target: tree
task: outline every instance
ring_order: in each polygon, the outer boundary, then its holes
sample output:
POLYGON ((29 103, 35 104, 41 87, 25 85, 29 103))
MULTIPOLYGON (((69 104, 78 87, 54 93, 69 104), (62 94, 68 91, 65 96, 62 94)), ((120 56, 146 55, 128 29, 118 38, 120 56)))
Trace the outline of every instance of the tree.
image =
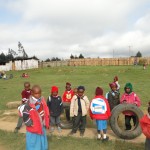
POLYGON ((8 54, 7 56, 6 54, 6 61, 8 62, 13 60, 14 58, 12 54, 8 54))
POLYGON ((48 58, 44 61, 46 62, 50 62, 50 59, 48 58))
POLYGON ((4 53, 1 53, 0 56, 0 61, 1 63, 6 62, 6 57, 4 53))
POLYGON ((9 48, 8 51, 8 55, 12 55, 14 57, 18 55, 15 51, 9 48))
POLYGON ((80 59, 83 59, 84 57, 81 53, 79 56, 80 59))
POLYGON ((70 59, 74 59, 74 57, 71 53, 70 59))
POLYGON ((136 57, 142 57, 142 55, 140 51, 138 51, 136 55, 136 57))
POLYGON ((61 59, 57 57, 55 58, 56 57, 52 57, 51 61, 60 61, 61 59))
POLYGON ((61 59, 57 57, 56 56, 56 61, 61 61, 61 59))
POLYGON ((73 58, 77 59, 79 58, 75 55, 75 57, 73 58))
POLYGON ((20 42, 18 42, 18 48, 19 54, 20 52, 22 56, 20 57, 24 58, 28 58, 28 57, 27 53, 26 53, 24 48, 20 42))

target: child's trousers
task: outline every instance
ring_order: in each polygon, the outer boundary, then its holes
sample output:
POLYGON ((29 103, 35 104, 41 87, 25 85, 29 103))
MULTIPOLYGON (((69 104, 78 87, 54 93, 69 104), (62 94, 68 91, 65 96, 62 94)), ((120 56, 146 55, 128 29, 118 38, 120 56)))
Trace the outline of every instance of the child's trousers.
POLYGON ((18 120, 17 127, 18 128, 20 129, 23 123, 23 117, 19 116, 18 120))
POLYGON ((131 119, 133 119, 134 127, 136 123, 136 116, 132 115, 132 116, 125 115, 125 122, 126 130, 131 130, 132 127, 130 121, 131 123, 131 119))
POLYGON ((82 113, 78 113, 78 115, 74 117, 73 127, 72 131, 75 133, 78 129, 79 127, 80 132, 83 133, 85 132, 86 122, 86 116, 82 116, 82 113))
POLYGON ((51 126, 55 126, 55 125, 59 126, 60 124, 60 116, 50 116, 50 122, 51 126))

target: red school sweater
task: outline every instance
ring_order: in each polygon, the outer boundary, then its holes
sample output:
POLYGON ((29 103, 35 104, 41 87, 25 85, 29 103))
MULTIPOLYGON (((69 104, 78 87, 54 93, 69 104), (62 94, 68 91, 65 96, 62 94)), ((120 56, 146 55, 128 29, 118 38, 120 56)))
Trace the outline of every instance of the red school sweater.
POLYGON ((65 102, 69 102, 70 103, 72 98, 74 95, 74 94, 73 90, 69 90, 71 91, 65 91, 62 97, 62 101, 65 102))

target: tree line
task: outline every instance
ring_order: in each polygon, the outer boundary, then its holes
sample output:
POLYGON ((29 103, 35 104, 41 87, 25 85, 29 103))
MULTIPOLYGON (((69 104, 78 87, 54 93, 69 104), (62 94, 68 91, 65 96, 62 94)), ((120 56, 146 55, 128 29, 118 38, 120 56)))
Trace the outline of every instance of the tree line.
MULTIPOLYGON (((70 59, 81 59, 86 58, 82 55, 84 54, 79 54, 79 56, 71 54, 70 57, 70 59)), ((56 57, 52 57, 51 59, 49 58, 46 59, 45 62, 56 61, 60 61, 63 59, 56 57)), ((142 53, 139 51, 138 51, 135 56, 130 56, 133 57, 142 57, 142 53)))
MULTIPOLYGON (((51 59, 49 58, 46 59, 45 62, 55 61, 59 61, 63 60, 57 57, 52 57, 51 59)), ((85 57, 81 54, 79 56, 75 55, 72 55, 71 53, 70 59, 81 59, 85 57)))
MULTIPOLYGON (((8 54, 4 54, 3 51, 0 55, 0 64, 4 65, 6 63, 13 60, 14 59, 27 59, 28 57, 28 56, 23 46, 19 41, 18 44, 18 53, 14 50, 9 48, 8 50, 8 54)), ((33 58, 38 59, 36 56, 33 56, 33 58)))
POLYGON ((0 55, 0 63, 3 64, 4 62, 4 64, 14 59, 14 56, 12 54, 8 54, 6 55, 2 52, 0 55))

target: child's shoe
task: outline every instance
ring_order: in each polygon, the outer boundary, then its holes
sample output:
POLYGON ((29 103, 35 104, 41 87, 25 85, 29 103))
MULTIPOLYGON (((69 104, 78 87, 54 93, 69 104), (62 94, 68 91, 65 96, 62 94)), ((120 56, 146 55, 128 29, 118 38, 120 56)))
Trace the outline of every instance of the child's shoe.
POLYGON ((77 132, 72 131, 67 135, 70 136, 71 136, 75 134, 77 132))
POLYGON ((102 142, 106 142, 110 139, 109 138, 107 135, 105 139, 103 137, 102 142))
POLYGON ((18 131, 19 129, 20 131, 20 127, 16 127, 14 131, 14 133, 17 133, 18 131))
POLYGON ((54 127, 51 127, 50 130, 51 133, 55 132, 54 131, 54 127))
POLYGON ((58 128, 58 132, 61 132, 61 129, 58 125, 57 130, 58 128))
POLYGON ((83 137, 84 136, 84 132, 80 132, 80 136, 83 137))
POLYGON ((101 140, 101 135, 99 133, 97 136, 97 140, 101 140))

